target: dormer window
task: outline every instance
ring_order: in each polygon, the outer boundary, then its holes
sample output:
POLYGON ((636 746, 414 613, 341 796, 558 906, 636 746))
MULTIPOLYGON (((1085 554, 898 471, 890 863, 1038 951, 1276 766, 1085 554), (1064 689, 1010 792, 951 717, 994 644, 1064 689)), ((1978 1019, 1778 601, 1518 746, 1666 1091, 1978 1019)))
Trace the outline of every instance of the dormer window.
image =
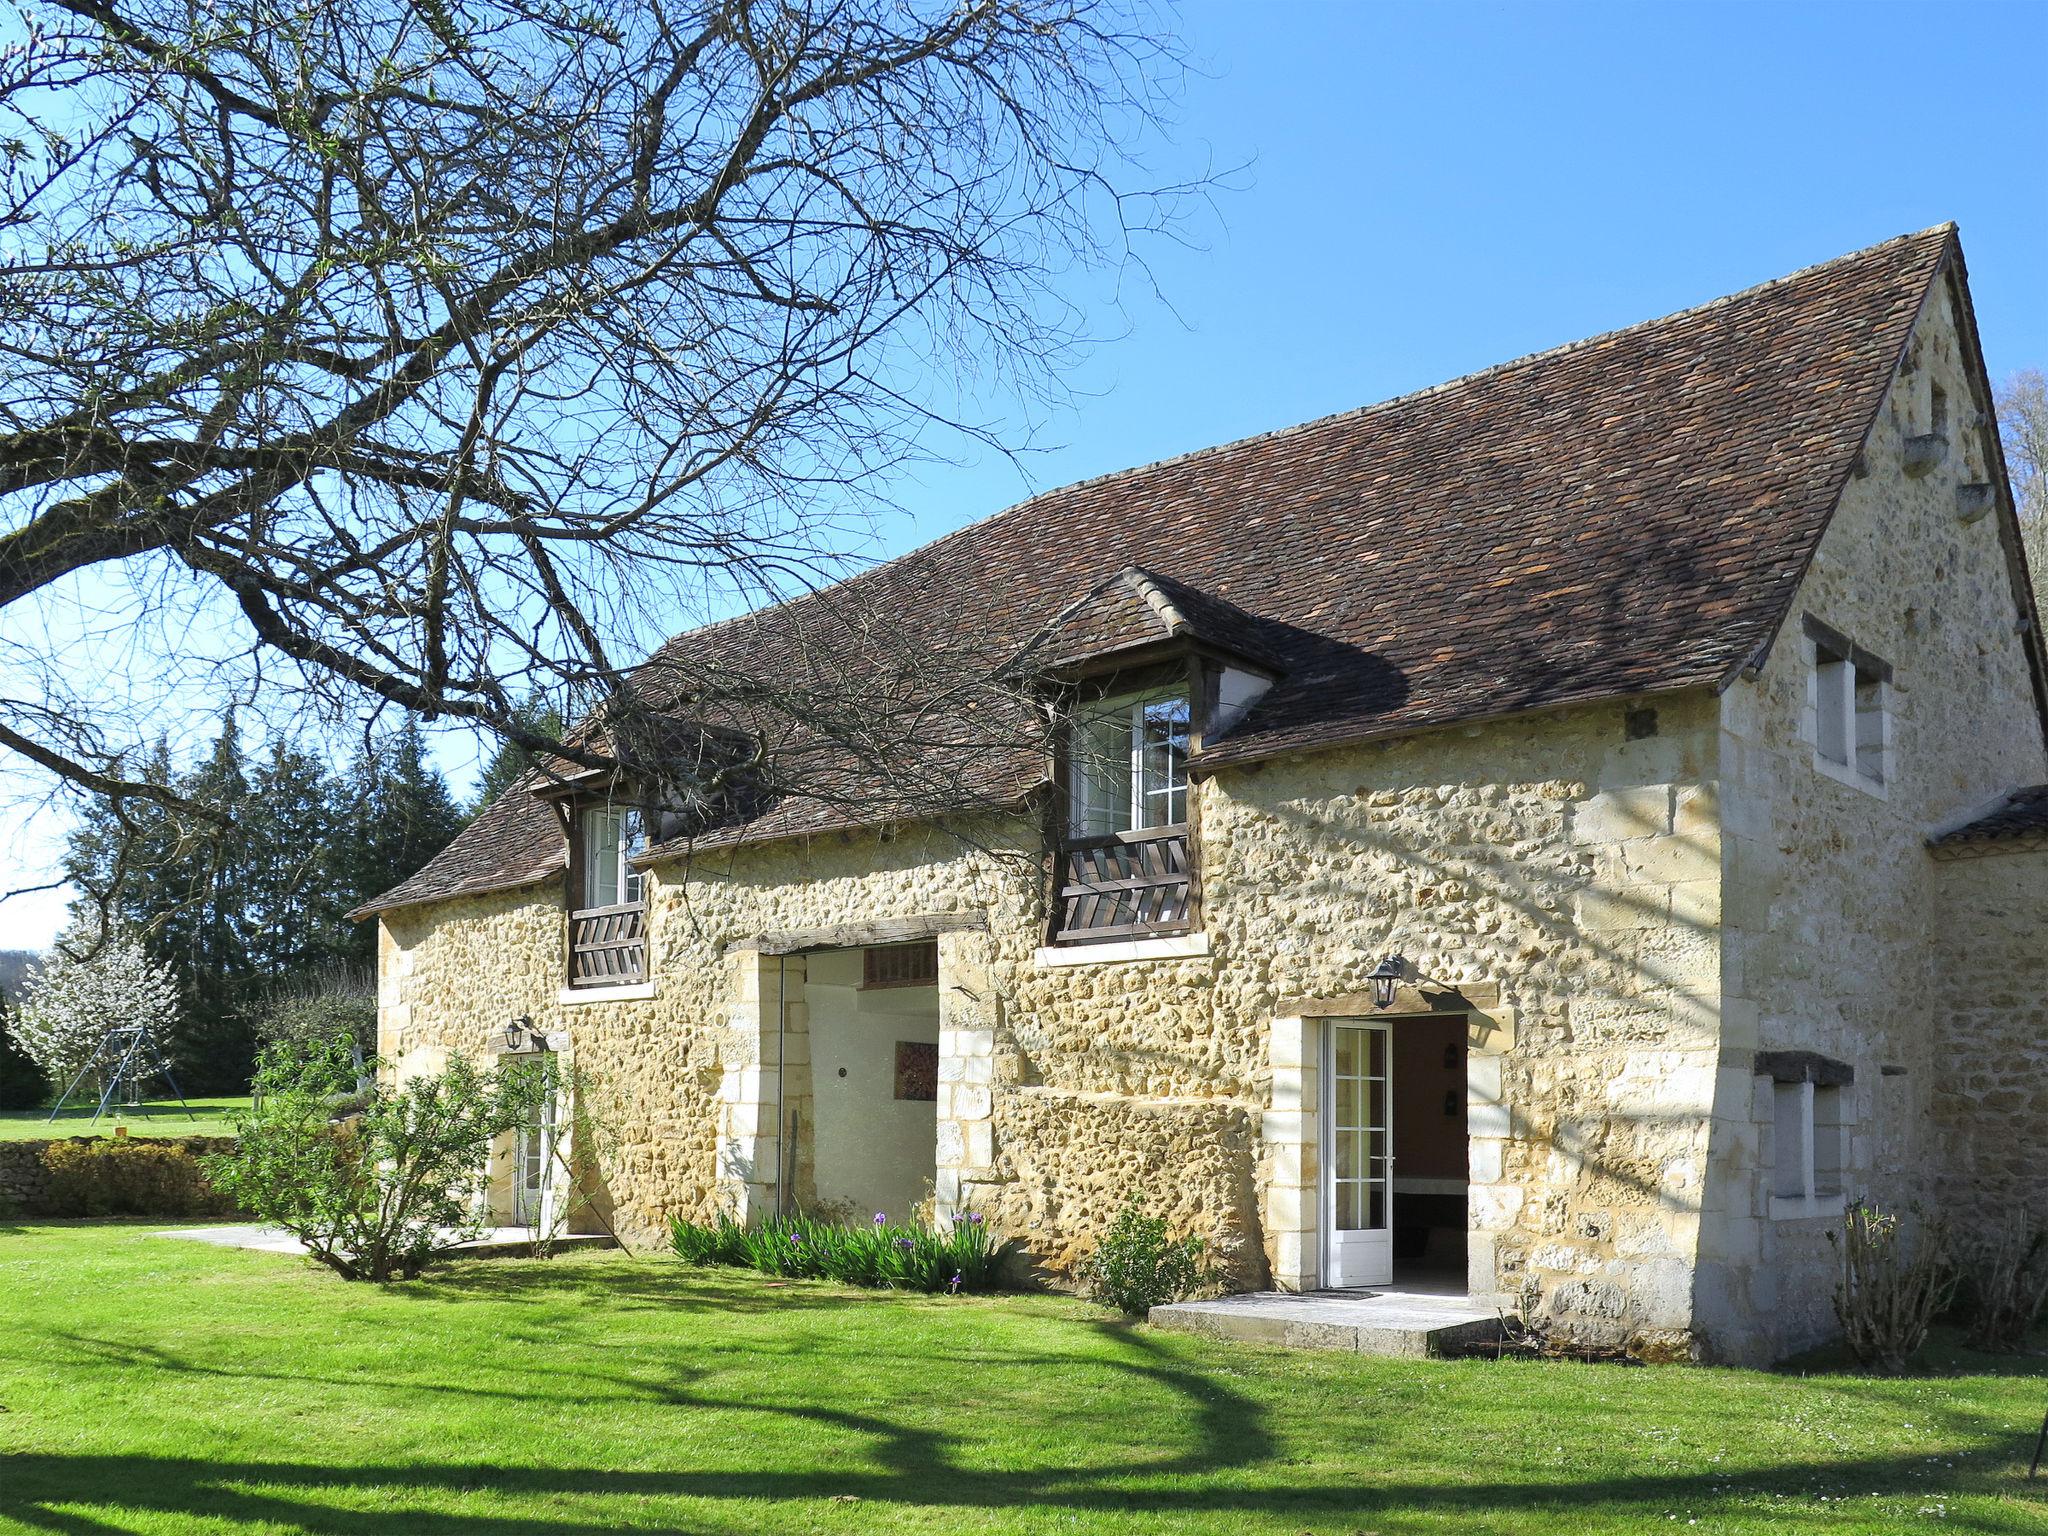
POLYGON ((574 901, 569 916, 569 980, 572 987, 627 985, 643 981, 647 974, 646 876, 631 861, 647 847, 642 814, 636 809, 610 804, 581 806, 573 817, 571 884, 574 901))
POLYGON ((1190 722, 1189 698, 1185 689, 1111 698, 1081 711, 1076 720, 1070 762, 1070 835, 1089 837, 1182 825, 1187 819, 1187 762, 1190 722))
POLYGON ((631 866, 630 860, 646 849, 642 816, 638 811, 611 806, 596 806, 583 809, 579 816, 583 882, 582 905, 588 909, 644 902, 644 874, 631 866))
POLYGON ((1182 933, 1192 926, 1188 759, 1191 719, 1189 692, 1182 686, 1115 695, 1077 710, 1069 740, 1066 836, 1061 852, 1053 939, 1063 945, 1182 933))

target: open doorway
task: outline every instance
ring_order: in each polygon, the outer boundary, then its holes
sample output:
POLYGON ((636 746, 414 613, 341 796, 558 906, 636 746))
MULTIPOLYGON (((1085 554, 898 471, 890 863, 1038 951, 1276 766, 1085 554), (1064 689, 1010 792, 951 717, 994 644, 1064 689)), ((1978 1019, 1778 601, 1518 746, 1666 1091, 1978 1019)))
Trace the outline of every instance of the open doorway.
POLYGON ((1333 1288, 1388 1286, 1463 1295, 1466 1287, 1467 1178, 1466 1127, 1466 1021, 1463 1017, 1402 1016, 1389 1019, 1332 1019, 1325 1029, 1323 1116, 1322 1285, 1333 1288))
POLYGON ((929 942, 815 951, 808 956, 806 977, 812 1120, 808 1141, 812 1211, 822 1215, 862 1221, 882 1212, 893 1222, 905 1222, 930 1194, 936 1168, 939 1007, 936 944, 929 942))
POLYGON ((1404 1289, 1445 1290, 1463 1296, 1467 1285, 1467 1198, 1466 1053, 1467 1021, 1462 1016, 1403 1019, 1392 1030, 1394 1174, 1392 1182, 1393 1282, 1404 1289))

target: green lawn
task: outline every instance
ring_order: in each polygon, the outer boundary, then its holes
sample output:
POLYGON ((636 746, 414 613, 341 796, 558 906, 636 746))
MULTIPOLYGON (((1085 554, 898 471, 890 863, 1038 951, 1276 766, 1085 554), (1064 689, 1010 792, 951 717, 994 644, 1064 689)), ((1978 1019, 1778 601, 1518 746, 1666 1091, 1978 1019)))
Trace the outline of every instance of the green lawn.
POLYGON ((1119 1324, 1071 1299, 874 1296, 605 1254, 543 1262, 473 1261, 391 1290, 347 1285, 293 1260, 152 1238, 145 1226, 59 1223, 0 1229, 0 1531, 54 1532, 331 1532, 341 1536, 444 1536, 458 1532, 1192 1532, 1334 1536, 1451 1531, 1516 1532, 2044 1531, 2048 1505, 2020 1479, 2048 1394, 2048 1364, 1955 1360, 1968 1373, 1889 1381, 1712 1370, 1483 1362, 1395 1362, 1214 1344, 1119 1324))
POLYGON ((48 1109, 0 1112, 0 1141, 88 1135, 112 1136, 115 1126, 126 1126, 129 1136, 233 1135, 232 1116, 247 1110, 250 1098, 244 1097, 193 1098, 187 1101, 193 1117, 176 1100, 146 1104, 141 1111, 127 1107, 114 1107, 94 1125, 90 1123, 95 1103, 89 1100, 82 1109, 72 1104, 52 1123, 48 1109))

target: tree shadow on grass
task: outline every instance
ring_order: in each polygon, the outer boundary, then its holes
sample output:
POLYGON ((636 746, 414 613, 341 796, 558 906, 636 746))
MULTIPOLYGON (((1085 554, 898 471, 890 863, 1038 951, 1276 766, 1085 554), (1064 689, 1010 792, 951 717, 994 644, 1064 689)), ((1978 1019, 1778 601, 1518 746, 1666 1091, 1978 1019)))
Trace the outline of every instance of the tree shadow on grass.
MULTIPOLYGON (((815 1505, 825 1515, 839 1499, 861 1501, 856 1527, 884 1528, 891 1511, 956 1512, 963 1530, 1001 1513, 1047 1524, 1094 1518, 1107 1528, 1149 1519, 1166 1526, 1200 1515, 1357 1527, 1418 1512, 1498 1530, 1550 1518, 1571 1529, 1595 1513, 1629 1527, 1744 1500, 1791 1495, 1790 1515, 1819 1493, 2010 1497, 2026 1488, 1986 1469, 1982 1425, 1959 1411, 1942 1428, 1957 1445, 1943 1453, 1800 1461, 1734 1472, 1720 1465, 1568 1481, 1486 1477, 1483 1446, 1458 1469, 1482 1474, 1459 1482, 1380 1456, 1359 1441, 1370 1420, 1348 1424, 1343 1452, 1359 1458, 1357 1472, 1333 1477, 1326 1466, 1298 1474, 1257 1400, 1150 1335, 1105 1323, 1086 1325, 1100 1352, 978 1348, 976 1369, 1029 1371, 1042 1382, 1079 1368, 1108 1372, 1166 1401, 1148 1414, 1145 1432, 1172 1437, 1151 1456, 1091 1441, 1097 1465, 992 1466, 990 1427, 971 1403, 934 1425, 926 1397, 901 1414, 778 1398, 738 1398, 712 1388, 715 1374, 694 1363, 660 1362, 643 1374, 574 1368, 545 1395, 467 1383, 434 1390, 551 1403, 617 1404, 620 1411, 702 1416, 687 1438, 695 1465, 656 1469, 534 1464, 521 1441, 521 1459, 359 1464, 160 1456, 21 1454, 0 1465, 0 1515, 32 1531, 97 1536, 141 1517, 306 1531, 319 1536, 515 1536, 528 1532, 594 1533, 630 1527, 707 1532, 778 1529, 776 1504, 815 1505), (757 1445, 760 1464, 735 1469, 715 1462, 757 1445), (1963 1472, 1932 1470, 1943 1459, 1970 1463, 1963 1472), (484 1509, 423 1508, 482 1500, 484 1509), (803 1465, 772 1464, 797 1448, 803 1465)), ((313 1382, 305 1373, 199 1365, 153 1347, 88 1341, 102 1359, 183 1372, 313 1382)), ((2021 1505, 2009 1526, 1951 1509, 1949 1526, 1987 1531, 2020 1527, 2021 1505)), ((415 1391, 413 1382, 376 1383, 346 1374, 334 1386, 415 1391)), ((1507 1409, 1501 1432, 1517 1430, 1507 1409)))
POLYGON ((1160 1477, 1153 1468, 1024 1471, 966 1468, 951 1461, 948 1436, 850 1415, 827 1414, 831 1423, 880 1433, 876 1467, 835 1470, 642 1470, 449 1462, 339 1467, 287 1461, 223 1461, 161 1457, 23 1455, 8 1460, 0 1514, 30 1530, 84 1536, 128 1529, 133 1518, 146 1515, 338 1536, 590 1536, 629 1528, 701 1533, 777 1530, 793 1520, 762 1504, 816 1505, 820 1514, 842 1501, 859 1501, 854 1529, 884 1529, 892 1511, 958 1512, 958 1528, 972 1531, 1000 1513, 1063 1524, 1094 1517, 1108 1530, 1151 1519, 1166 1529, 1196 1516, 1331 1523, 1342 1531, 1422 1513, 1472 1529, 1584 1528, 1597 1516, 1629 1530, 1746 1501, 1791 1496, 1761 1518, 1788 1522, 1829 1516, 1830 1506, 1812 1502, 1816 1486, 1852 1489, 1860 1506, 1868 1494, 1944 1498, 1947 1528, 1993 1532, 2039 1529, 2022 1502, 1973 1518, 1950 1503, 1962 1493, 2022 1495, 2025 1485, 1929 1486, 1920 1456, 1800 1462, 1752 1472, 1647 1473, 1572 1483, 1492 1480, 1452 1483, 1410 1476, 1314 1478, 1256 1487, 1240 1477, 1160 1477), (504 1512, 432 1510, 422 1504, 482 1495, 505 1506, 504 1512), (587 1514, 565 1510, 563 1500, 588 1500, 587 1514), (655 1514, 649 1504, 676 1500, 684 1507, 655 1514))

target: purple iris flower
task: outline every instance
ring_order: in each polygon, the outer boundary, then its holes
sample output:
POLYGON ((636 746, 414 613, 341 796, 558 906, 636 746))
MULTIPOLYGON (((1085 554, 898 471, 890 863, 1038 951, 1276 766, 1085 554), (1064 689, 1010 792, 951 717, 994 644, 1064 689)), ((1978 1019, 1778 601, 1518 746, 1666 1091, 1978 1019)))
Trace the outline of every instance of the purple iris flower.
POLYGON ((872 1220, 877 1227, 885 1225, 887 1220, 886 1213, 877 1211, 872 1220))
POLYGON ((962 1274, 957 1271, 952 1278, 949 1285, 949 1291, 956 1295, 962 1283, 962 1274))
POLYGON ((895 1240, 895 1245, 901 1250, 907 1252, 911 1251, 915 1246, 914 1240, 907 1237, 903 1237, 895 1240))
POLYGON ((789 1241, 794 1245, 801 1245, 803 1238, 801 1233, 793 1231, 789 1234, 789 1241))
POLYGON ((983 1219, 980 1213, 971 1212, 967 1214, 966 1219, 969 1224, 980 1225, 983 1219))

